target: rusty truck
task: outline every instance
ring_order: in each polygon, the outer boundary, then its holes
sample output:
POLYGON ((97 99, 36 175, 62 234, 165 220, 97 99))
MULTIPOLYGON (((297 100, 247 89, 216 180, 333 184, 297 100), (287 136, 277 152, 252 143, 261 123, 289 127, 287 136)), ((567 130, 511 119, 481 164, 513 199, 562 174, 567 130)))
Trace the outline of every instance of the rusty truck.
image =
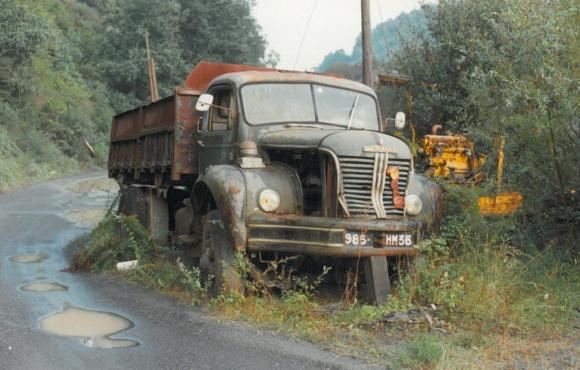
MULTIPOLYGON (((441 217, 442 191, 438 185, 415 173, 411 150, 401 139, 385 134, 375 91, 363 84, 335 76, 250 66, 201 62, 191 72, 182 86, 176 87, 174 95, 117 115, 113 118, 108 169, 109 176, 117 180, 121 188, 120 211, 137 216, 156 240, 182 242, 196 251, 202 272, 213 277, 215 286, 225 290, 243 290, 243 282, 235 269, 236 253, 251 255, 304 255, 335 259, 357 259, 364 263, 365 278, 369 301, 383 303, 390 292, 388 258, 414 256, 421 238, 436 226, 441 217)), ((404 124, 404 114, 398 114, 395 123, 401 128, 404 124)))

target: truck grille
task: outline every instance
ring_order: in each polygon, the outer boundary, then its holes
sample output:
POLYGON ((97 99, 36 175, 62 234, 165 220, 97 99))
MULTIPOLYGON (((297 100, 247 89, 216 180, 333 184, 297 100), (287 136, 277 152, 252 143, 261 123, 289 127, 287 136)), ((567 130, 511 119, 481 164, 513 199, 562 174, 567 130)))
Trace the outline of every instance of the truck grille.
MULTIPOLYGON (((344 194, 348 209, 351 217, 370 217, 399 216, 403 216, 403 209, 395 209, 393 201, 393 195, 391 187, 391 178, 385 172, 387 165, 384 161, 387 159, 386 155, 377 154, 374 158, 368 157, 361 157, 339 156, 339 160, 341 168, 344 194), (378 204, 378 208, 382 205, 383 208, 378 211, 373 203, 373 182, 375 182, 375 187, 380 189, 382 184, 384 188, 382 195, 382 204, 378 204), (383 178, 373 179, 375 168, 379 168, 383 178), (384 181, 381 185, 380 181, 384 181)), ((408 181, 411 163, 409 159, 404 159, 388 158, 388 167, 397 166, 400 168, 400 174, 398 182, 400 195, 404 196, 408 181)))

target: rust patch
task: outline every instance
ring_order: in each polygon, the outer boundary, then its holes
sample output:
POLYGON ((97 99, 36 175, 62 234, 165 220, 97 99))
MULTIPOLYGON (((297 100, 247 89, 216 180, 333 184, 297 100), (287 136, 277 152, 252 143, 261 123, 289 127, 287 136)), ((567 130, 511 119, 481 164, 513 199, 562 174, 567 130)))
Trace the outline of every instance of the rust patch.
POLYGON ((236 194, 240 192, 241 190, 236 185, 232 185, 231 187, 230 185, 229 192, 231 194, 236 194))
POLYGON ((400 195, 398 180, 400 175, 400 168, 397 166, 387 167, 386 173, 390 176, 391 180, 391 186, 393 194, 393 199, 394 207, 398 209, 403 209, 405 204, 404 197, 400 195))

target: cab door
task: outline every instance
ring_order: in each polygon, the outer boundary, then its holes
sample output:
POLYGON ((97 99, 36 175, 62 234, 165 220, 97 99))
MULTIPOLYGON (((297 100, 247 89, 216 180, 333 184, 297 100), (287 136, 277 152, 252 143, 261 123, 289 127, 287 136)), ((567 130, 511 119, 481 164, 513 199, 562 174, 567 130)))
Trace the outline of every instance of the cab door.
POLYGON ((234 163, 237 147, 236 143, 237 137, 237 133, 236 111, 237 107, 234 90, 232 86, 228 84, 212 86, 207 92, 215 97, 211 107, 206 113, 203 124, 200 143, 200 172, 211 165, 226 164, 234 163))

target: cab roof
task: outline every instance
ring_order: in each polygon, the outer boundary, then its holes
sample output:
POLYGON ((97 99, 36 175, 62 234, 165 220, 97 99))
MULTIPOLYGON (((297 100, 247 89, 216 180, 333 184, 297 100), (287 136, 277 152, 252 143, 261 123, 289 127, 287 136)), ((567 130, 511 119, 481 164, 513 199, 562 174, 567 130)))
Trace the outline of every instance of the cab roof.
POLYGON ((314 73, 286 71, 246 71, 242 72, 229 73, 216 77, 210 84, 231 82, 237 86, 253 83, 258 83, 277 82, 282 83, 287 82, 296 83, 300 82, 321 84, 363 92, 374 96, 375 94, 371 88, 361 83, 354 81, 332 76, 314 73))

